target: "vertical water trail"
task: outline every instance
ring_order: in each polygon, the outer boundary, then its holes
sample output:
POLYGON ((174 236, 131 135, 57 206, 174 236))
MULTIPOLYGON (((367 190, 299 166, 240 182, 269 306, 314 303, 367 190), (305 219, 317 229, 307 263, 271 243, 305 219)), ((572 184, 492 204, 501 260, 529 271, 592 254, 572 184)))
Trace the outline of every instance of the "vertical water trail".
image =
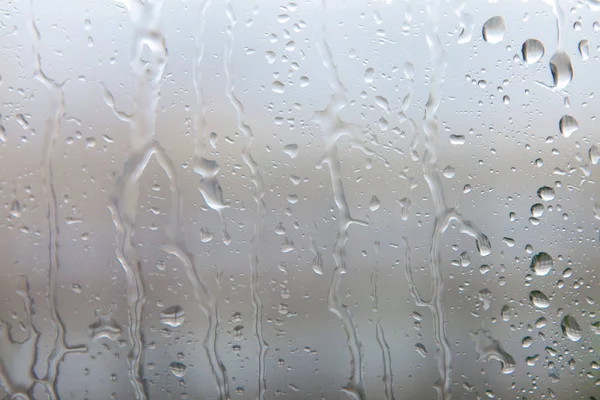
POLYGON ((423 126, 425 148, 422 159, 423 174, 428 185, 435 208, 435 217, 429 252, 429 268, 432 280, 431 291, 431 298, 428 302, 420 294, 413 280, 410 259, 408 241, 404 238, 406 250, 406 278, 416 305, 428 307, 432 314, 434 329, 434 340, 438 349, 438 369, 440 377, 435 386, 440 400, 451 400, 451 351, 447 336, 443 301, 444 287, 443 274, 441 268, 441 257, 440 246, 442 236, 453 220, 460 224, 460 231, 475 238, 479 251, 484 257, 491 253, 489 239, 469 221, 464 219, 456 210, 447 206, 437 164, 436 141, 438 133, 437 111, 441 102, 442 94, 442 85, 447 64, 445 52, 438 34, 439 26, 439 0, 430 0, 426 6, 428 20, 426 26, 426 39, 430 53, 432 74, 429 97, 425 107, 423 126))
POLYGON ((22 298, 26 319, 26 323, 20 326, 25 328, 27 335, 25 339, 19 341, 14 339, 12 335, 12 329, 10 325, 4 321, 0 321, 0 339, 6 345, 14 345, 16 348, 15 358, 18 358, 18 362, 21 366, 26 365, 28 368, 27 372, 28 376, 18 376, 19 372, 22 372, 19 367, 17 372, 13 369, 7 370, 4 360, 0 358, 0 385, 7 394, 9 399, 19 399, 32 400, 36 382, 48 387, 47 382, 39 379, 34 370, 38 357, 39 351, 38 346, 40 334, 36 329, 33 323, 33 300, 31 296, 30 286, 27 277, 23 275, 24 288, 16 291, 18 296, 22 298))
POLYGON ((49 259, 48 280, 49 284, 47 296, 49 303, 52 324, 56 331, 53 347, 48 359, 46 376, 43 381, 49 396, 51 400, 58 399, 57 386, 57 381, 59 370, 59 365, 67 353, 88 351, 86 346, 69 347, 65 340, 65 327, 57 308, 57 277, 60 266, 58 252, 59 245, 58 238, 59 233, 58 224, 58 208, 54 180, 54 168, 52 158, 56 142, 60 133, 61 121, 65 112, 64 93, 64 86, 66 82, 59 83, 47 76, 43 71, 39 47, 40 41, 40 34, 33 15, 33 0, 30 3, 30 18, 34 58, 34 77, 51 93, 51 115, 46 122, 43 144, 43 153, 40 169, 46 202, 48 225, 48 247, 49 259))
POLYGON ((217 161, 208 158, 207 143, 209 139, 209 133, 206 118, 207 106, 202 87, 202 76, 201 67, 204 56, 205 27, 207 23, 207 12, 213 0, 202 0, 199 9, 198 27, 195 33, 195 53, 193 67, 193 81, 196 99, 196 108, 194 114, 194 152, 193 167, 195 172, 200 175, 199 190, 207 206, 217 212, 222 226, 222 237, 224 244, 229 245, 231 240, 228 232, 226 219, 223 211, 230 206, 223 198, 223 193, 217 177, 220 167, 217 161))
MULTIPOLYGON (((117 234, 116 256, 126 276, 129 323, 129 335, 132 342, 132 347, 128 356, 129 378, 137 400, 147 400, 147 391, 141 373, 141 366, 144 348, 141 327, 143 307, 145 302, 144 284, 140 269, 141 267, 132 237, 136 222, 136 211, 139 194, 139 181, 153 153, 153 142, 155 134, 156 110, 160 96, 159 91, 167 60, 167 51, 165 39, 160 29, 160 13, 163 0, 158 0, 142 2, 138 0, 121 0, 128 12, 133 29, 131 62, 130 64, 137 83, 132 116, 117 112, 113 100, 111 108, 119 118, 128 122, 131 128, 131 152, 117 181, 109 206, 117 234), (150 52, 149 61, 142 60, 142 55, 146 48, 150 52)), ((105 100, 113 98, 105 95, 105 100)))
POLYGON ((386 400, 395 400, 393 388, 393 379, 391 353, 390 348, 385 338, 384 328, 378 320, 376 327, 376 339, 382 353, 382 356, 384 371, 383 381, 385 386, 386 400))
POLYGON ((193 254, 185 247, 185 237, 181 223, 182 213, 180 190, 174 164, 163 148, 157 143, 153 144, 153 153, 158 163, 169 179, 172 198, 171 200, 170 221, 167 231, 168 243, 160 247, 166 252, 174 256, 182 263, 188 280, 192 286, 194 297, 200 309, 207 317, 208 323, 203 342, 203 347, 209 362, 209 366, 217 387, 218 395, 220 400, 230 399, 227 374, 224 364, 220 360, 217 350, 217 340, 219 320, 216 296, 210 291, 209 287, 197 272, 193 254))
POLYGON ((321 28, 321 38, 318 45, 323 64, 328 74, 328 81, 333 93, 330 101, 325 110, 316 112, 315 120, 324 131, 326 150, 322 162, 328 165, 334 199, 338 209, 339 221, 338 233, 333 250, 334 261, 336 266, 332 278, 328 295, 328 309, 339 318, 343 325, 347 338, 347 343, 350 353, 351 373, 346 386, 342 389, 348 396, 356 400, 364 400, 362 349, 355 323, 350 310, 341 300, 339 296, 339 287, 342 281, 342 276, 347 273, 346 258, 346 243, 348 239, 348 229, 351 224, 355 223, 366 226, 366 223, 352 218, 348 206, 342 181, 341 166, 338 155, 337 142, 339 138, 350 133, 354 127, 344 122, 340 117, 340 111, 347 105, 346 89, 339 77, 337 67, 333 60, 333 56, 327 40, 326 17, 327 11, 326 0, 321 0, 322 23, 321 28))
POLYGON ((242 154, 243 161, 251 172, 251 177, 254 187, 253 197, 257 206, 252 238, 250 244, 251 293, 253 306, 254 320, 254 327, 259 347, 258 368, 258 400, 264 400, 267 388, 265 370, 265 359, 268 347, 263 335, 262 317, 263 313, 263 307, 258 288, 259 274, 259 253, 266 210, 264 199, 265 193, 263 179, 258 166, 251 153, 254 136, 252 129, 245 121, 245 115, 244 106, 235 93, 235 85, 232 68, 232 61, 234 38, 234 30, 237 22, 231 2, 227 0, 226 12, 229 23, 227 30, 229 41, 225 46, 225 61, 224 65, 227 84, 226 94, 236 113, 237 128, 246 139, 242 154))

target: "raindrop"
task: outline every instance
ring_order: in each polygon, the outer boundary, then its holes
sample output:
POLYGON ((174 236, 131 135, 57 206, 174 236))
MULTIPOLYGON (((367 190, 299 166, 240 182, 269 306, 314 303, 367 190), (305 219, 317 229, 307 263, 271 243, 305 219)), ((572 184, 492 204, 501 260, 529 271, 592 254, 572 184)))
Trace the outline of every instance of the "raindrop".
POLYGON ((297 157, 299 150, 299 146, 296 144, 289 144, 285 146, 284 145, 283 152, 286 154, 291 158, 293 159, 297 157))
POLYGON ((555 191, 553 188, 546 186, 542 186, 544 187, 539 188, 537 192, 538 197, 544 201, 548 202, 554 200, 555 196, 555 191))
POLYGON ((579 42, 578 49, 583 61, 585 61, 589 59, 590 48, 588 40, 584 39, 579 42))
POLYGON ((582 339, 583 332, 581 328, 575 318, 569 314, 562 319, 561 324, 561 329, 563 333, 566 337, 572 341, 576 342, 582 339))
POLYGON ((452 166, 449 166, 445 167, 442 173, 443 173, 444 177, 450 179, 454 178, 455 174, 455 170, 452 166))
POLYGON ((20 202, 16 199, 14 199, 11 204, 10 213, 14 218, 20 218, 22 214, 22 211, 20 202))
POLYGON ((367 68, 365 71, 364 75, 364 79, 366 83, 371 83, 374 81, 375 71, 373 68, 367 68))
POLYGON ((174 305, 164 309, 160 314, 160 322, 165 325, 172 327, 178 327, 184 322, 185 318, 185 312, 182 307, 178 305, 174 305))
POLYGON ((482 31, 483 39, 487 42, 491 44, 495 44, 499 43, 503 41, 506 29, 505 22, 504 18, 500 16, 496 16, 489 19, 484 23, 482 31))
POLYGON ((533 64, 541 60, 545 53, 545 48, 542 42, 536 39, 528 39, 523 43, 522 48, 522 55, 525 62, 529 64, 533 64))
POLYGON ((532 304, 537 308, 541 309, 545 309, 549 307, 550 305, 550 301, 546 295, 542 292, 537 290, 530 292, 530 293, 529 297, 532 304))
POLYGON ((516 365, 514 358, 502 348, 499 341, 492 338, 486 331, 481 330, 475 333, 471 333, 471 336, 476 343, 476 350, 478 354, 478 362, 484 361, 488 362, 491 360, 498 360, 501 364, 501 372, 504 374, 510 374, 515 371, 516 365))
POLYGON ((589 158, 592 163, 592 164, 597 165, 600 161, 600 149, 598 146, 594 145, 592 145, 589 150, 589 158))
POLYGON ((533 217, 538 218, 540 218, 543 214, 545 209, 544 205, 540 203, 537 203, 533 205, 530 210, 533 217))
POLYGON ((549 64, 553 80, 553 87, 560 90, 565 88, 569 85, 573 78, 573 69, 570 57, 567 53, 560 49, 551 57, 549 64))
POLYGON ((539 276, 547 276, 553 268, 553 258, 549 254, 544 252, 540 252, 532 258, 532 261, 530 267, 535 274, 539 276))
POLYGON ((187 371, 187 367, 183 364, 175 361, 170 363, 169 368, 172 374, 178 378, 183 378, 185 375, 187 371))
POLYGON ((285 86, 282 82, 278 81, 274 81, 272 84, 272 90, 274 93, 281 94, 285 92, 285 86))
POLYGON ((579 129, 579 125, 577 119, 569 115, 564 115, 559 122, 559 128, 564 137, 568 138, 575 132, 579 129))
POLYGON ((369 207, 370 211, 376 211, 380 206, 380 201, 377 196, 373 195, 370 202, 369 207))

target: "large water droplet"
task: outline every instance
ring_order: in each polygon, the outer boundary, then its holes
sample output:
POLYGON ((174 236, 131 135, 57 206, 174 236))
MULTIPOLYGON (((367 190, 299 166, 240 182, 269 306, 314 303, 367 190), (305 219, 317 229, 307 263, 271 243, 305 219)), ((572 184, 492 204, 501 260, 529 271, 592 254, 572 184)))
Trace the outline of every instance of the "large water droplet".
POLYGON ((560 49, 551 57, 549 64, 553 80, 553 87, 560 90, 565 88, 569 85, 573 78, 573 69, 570 57, 567 53, 560 49))
POLYGON ((533 64, 541 60, 545 53, 545 48, 542 42, 536 39, 527 39, 522 46, 522 55, 525 62, 529 64, 533 64))
POLYGON ((174 305, 167 308, 162 311, 160 315, 160 322, 165 325, 172 327, 178 327, 184 322, 185 318, 185 312, 182 307, 178 305, 174 305))
POLYGON ((501 374, 510 374, 515 371, 516 365, 514 358, 502 348, 499 341, 493 338, 484 330, 481 330, 475 333, 471 333, 471 337, 476 341, 476 350, 479 356, 477 361, 479 362, 483 361, 488 362, 491 360, 498 360, 501 364, 501 374))
POLYGON ((533 205, 530 210, 533 217, 538 218, 540 218, 543 214, 545 209, 544 205, 540 203, 537 203, 533 205))
POLYGON ((544 187, 539 188, 537 192, 538 197, 545 201, 550 201, 554 200, 555 196, 555 192, 553 188, 546 186, 542 186, 544 187))
POLYGON ((496 16, 489 19, 484 23, 482 31, 483 39, 487 42, 491 44, 495 44, 499 43, 504 40, 504 36, 506 29, 504 17, 496 16))
POLYGON ((373 195, 370 202, 369 207, 370 211, 376 211, 380 206, 380 201, 377 196, 373 195))
POLYGON ((546 295, 543 292, 537 290, 530 292, 530 293, 529 297, 532 304, 537 308, 541 309, 545 309, 549 307, 550 305, 550 301, 546 295))
POLYGON ((575 132, 579 129, 579 125, 577 119, 569 115, 564 115, 559 122, 559 128, 564 137, 568 138, 575 132))
POLYGON ((583 332, 581 328, 575 318, 569 314, 562 319, 561 324, 561 329, 563 333, 566 337, 572 341, 576 342, 582 339, 583 332))
POLYGON ((185 375, 187 371, 187 366, 179 362, 174 361, 170 363, 169 368, 172 374, 177 377, 182 379, 185 375))
POLYGON ((553 267, 553 258, 549 254, 544 252, 540 252, 532 258, 532 261, 530 267, 535 274, 539 276, 545 276, 549 274, 553 267))
POLYGON ((297 157, 299 150, 299 146, 296 144, 289 144, 285 146, 284 145, 283 152, 286 154, 291 158, 293 159, 297 157))

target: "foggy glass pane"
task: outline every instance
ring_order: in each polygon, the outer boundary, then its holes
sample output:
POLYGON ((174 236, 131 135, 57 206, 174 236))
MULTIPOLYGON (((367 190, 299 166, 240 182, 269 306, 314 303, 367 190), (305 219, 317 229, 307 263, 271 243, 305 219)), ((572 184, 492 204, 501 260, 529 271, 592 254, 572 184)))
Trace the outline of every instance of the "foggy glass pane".
POLYGON ((308 399, 596 399, 600 392, 600 188, 600 136, 598 122, 600 1, 594 0, 501 1, 455 0, 308 0, 293 2, 230 0, 49 0, 15 1, 0 1, 0 255, 0 399, 8 399, 308 399))

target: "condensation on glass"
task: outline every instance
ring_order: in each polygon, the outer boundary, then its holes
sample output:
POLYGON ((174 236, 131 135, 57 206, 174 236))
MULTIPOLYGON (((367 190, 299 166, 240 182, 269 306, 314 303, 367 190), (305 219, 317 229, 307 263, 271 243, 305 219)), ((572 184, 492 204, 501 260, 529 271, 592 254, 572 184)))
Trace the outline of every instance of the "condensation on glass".
POLYGON ((1 274, 0 397, 8 399, 271 399, 282 396, 293 399, 592 399, 600 393, 599 239, 600 215, 600 137, 598 121, 600 3, 596 0, 498 1, 361 1, 126 0, 122 1, 7 0, 0 3, 0 197, 3 207, 0 228, 1 274))

